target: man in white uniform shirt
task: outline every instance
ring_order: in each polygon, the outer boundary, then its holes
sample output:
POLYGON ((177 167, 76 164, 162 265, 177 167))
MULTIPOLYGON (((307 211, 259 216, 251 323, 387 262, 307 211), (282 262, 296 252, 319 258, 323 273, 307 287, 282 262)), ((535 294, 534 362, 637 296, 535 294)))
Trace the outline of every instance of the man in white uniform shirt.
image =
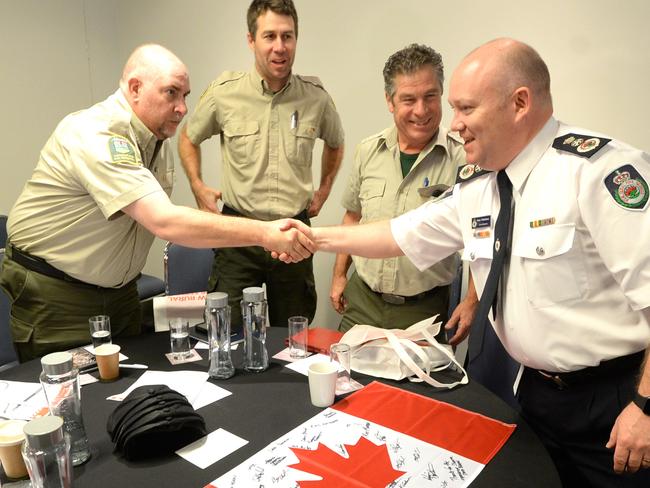
POLYGON ((491 317, 495 331, 510 355, 522 365, 518 396, 524 418, 532 425, 551 453, 565 486, 650 486, 650 411, 650 367, 647 360, 650 337, 650 269, 648 200, 650 175, 650 155, 623 143, 585 129, 566 126, 554 119, 548 68, 531 46, 509 39, 496 39, 476 49, 464 59, 452 77, 449 101, 455 113, 451 128, 461 133, 469 164, 460 174, 464 181, 456 185, 446 198, 424 205, 395 219, 365 225, 312 229, 318 249, 380 258, 406 254, 420 270, 463 248, 482 301, 491 305, 495 279, 488 280, 490 269, 505 245, 505 269, 493 274, 502 282, 491 317), (501 197, 507 194, 505 181, 511 182, 514 210, 507 241, 496 237, 501 197))

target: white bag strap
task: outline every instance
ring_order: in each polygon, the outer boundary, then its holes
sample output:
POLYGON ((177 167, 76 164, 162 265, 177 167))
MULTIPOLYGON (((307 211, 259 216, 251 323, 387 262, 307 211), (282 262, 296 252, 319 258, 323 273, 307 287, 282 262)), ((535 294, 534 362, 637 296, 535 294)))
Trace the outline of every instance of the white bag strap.
POLYGON ((459 368, 465 374, 466 374, 464 370, 456 360, 454 355, 446 348, 439 344, 430 330, 424 329, 419 331, 429 344, 436 349, 441 352, 450 359, 450 363, 441 366, 432 370, 434 372, 443 370, 450 366, 448 365, 454 363, 458 369, 459 368))
MULTIPOLYGON (((432 336, 433 341, 432 345, 445 354, 462 372, 463 376, 461 380, 449 384, 441 383, 432 378, 419 367, 407 353, 404 349, 403 344, 390 330, 385 330, 385 335, 389 342, 404 364, 408 367, 411 372, 421 380, 432 386, 450 388, 452 388, 460 384, 468 384, 468 379, 467 374, 455 359, 451 353, 437 343, 432 336)), ((411 341, 405 340, 404 342, 410 350, 415 351, 421 347, 411 341)), ((416 353, 420 358, 420 354, 416 353)), ((411 381, 418 381, 414 379, 411 381)))
POLYGON ((410 340, 406 339, 398 339, 399 343, 412 351, 416 355, 418 356, 421 361, 425 366, 424 373, 428 376, 431 370, 430 365, 431 362, 429 357, 419 345, 410 340))

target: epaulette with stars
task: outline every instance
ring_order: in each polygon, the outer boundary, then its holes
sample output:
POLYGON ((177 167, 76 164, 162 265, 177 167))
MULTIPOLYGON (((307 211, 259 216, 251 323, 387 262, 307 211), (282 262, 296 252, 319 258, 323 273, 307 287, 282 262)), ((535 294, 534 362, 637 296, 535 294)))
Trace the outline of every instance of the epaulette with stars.
POLYGON ((469 181, 479 176, 490 173, 490 171, 482 168, 476 164, 466 164, 459 168, 457 176, 456 183, 461 183, 469 181))
POLYGON ((589 158, 595 154, 608 144, 612 140, 607 138, 572 133, 568 133, 555 139, 552 146, 558 150, 568 152, 582 157, 589 158))

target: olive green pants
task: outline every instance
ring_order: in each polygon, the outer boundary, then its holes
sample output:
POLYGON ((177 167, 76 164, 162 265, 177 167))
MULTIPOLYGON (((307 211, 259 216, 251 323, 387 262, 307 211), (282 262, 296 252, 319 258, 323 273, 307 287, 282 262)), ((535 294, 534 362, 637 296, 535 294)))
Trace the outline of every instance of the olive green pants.
POLYGON ((27 269, 5 256, 0 274, 0 285, 8 295, 11 302, 11 330, 15 347, 21 362, 53 352, 65 350, 90 343, 91 339, 89 329, 88 318, 95 315, 109 315, 111 320, 112 338, 140 334, 141 320, 141 311, 135 280, 119 289, 100 288, 89 285, 72 283, 47 276, 27 269))
POLYGON ((208 290, 228 293, 231 310, 231 332, 242 330, 242 319, 241 310, 242 290, 247 287, 266 285, 266 292, 270 325, 287 327, 289 316, 302 315, 313 321, 316 308, 316 292, 313 273, 312 257, 296 263, 286 264, 271 257, 269 252, 260 247, 216 248, 212 272, 209 281, 208 290))
MULTIPOLYGON (((344 291, 344 295, 347 301, 347 306, 339 326, 339 330, 345 332, 357 324, 364 324, 389 329, 404 329, 417 322, 438 314, 436 321, 442 321, 443 326, 448 321, 449 292, 449 286, 437 287, 429 294, 418 299, 410 300, 398 305, 385 302, 379 293, 374 292, 358 275, 356 271, 351 276, 344 291)), ((448 343, 441 325, 441 331, 435 338, 441 343, 448 343)))

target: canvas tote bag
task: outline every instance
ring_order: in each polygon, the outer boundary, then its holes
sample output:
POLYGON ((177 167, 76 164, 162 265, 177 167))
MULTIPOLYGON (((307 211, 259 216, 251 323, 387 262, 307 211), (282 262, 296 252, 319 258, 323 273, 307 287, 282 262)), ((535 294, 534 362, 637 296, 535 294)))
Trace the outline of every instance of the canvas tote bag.
POLYGON ((440 345, 435 338, 440 330, 441 322, 435 322, 437 315, 416 323, 406 329, 384 329, 368 325, 357 324, 344 334, 340 341, 350 346, 351 369, 360 373, 383 378, 398 380, 406 378, 414 382, 425 382, 432 386, 449 388, 468 383, 467 374, 455 358, 449 346, 440 345), (442 383, 431 377, 429 373, 446 369, 452 365, 463 375, 461 380, 450 383, 442 383))

